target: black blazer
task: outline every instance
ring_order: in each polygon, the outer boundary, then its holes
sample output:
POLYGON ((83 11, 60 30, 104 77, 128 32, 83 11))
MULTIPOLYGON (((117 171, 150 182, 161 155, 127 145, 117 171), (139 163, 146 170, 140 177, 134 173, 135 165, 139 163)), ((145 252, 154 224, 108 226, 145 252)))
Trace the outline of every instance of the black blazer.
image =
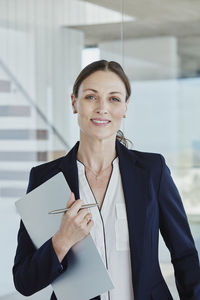
MULTIPOLYGON (((186 216, 179 193, 170 175, 170 171, 166 165, 163 157, 159 154, 141 152, 133 150, 129 150, 116 140, 116 149, 119 160, 119 165, 124 193, 127 212, 131 258, 132 280, 135 300, 166 300, 173 299, 161 273, 158 258, 158 245, 159 229, 170 252, 172 261, 174 267, 176 283, 181 300, 200 300, 200 269, 198 256, 190 230, 186 216)), ((30 295, 47 286, 63 272, 67 270, 67 254, 61 265, 59 262, 52 246, 51 238, 44 243, 40 248, 36 250, 22 222, 21 221, 18 237, 18 243, 13 270, 14 283, 17 290, 24 295, 30 295)), ((78 173, 76 159, 79 142, 78 142, 67 155, 51 162, 36 167, 31 170, 29 184, 27 192, 29 192, 59 172, 62 171, 71 189, 74 193, 77 200, 79 196, 78 173)), ((53 293, 51 299, 57 299, 53 293)))

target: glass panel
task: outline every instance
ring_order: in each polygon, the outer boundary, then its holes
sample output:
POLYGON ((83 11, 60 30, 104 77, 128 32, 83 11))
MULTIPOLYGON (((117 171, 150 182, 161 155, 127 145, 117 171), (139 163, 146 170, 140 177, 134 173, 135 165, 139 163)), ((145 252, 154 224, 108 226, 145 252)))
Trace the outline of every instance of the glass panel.
MULTIPOLYGON (((188 4, 187 8, 178 1, 173 2, 158 1, 132 2, 125 0, 124 6, 125 12, 132 12, 131 16, 135 18, 132 22, 124 22, 124 65, 132 84, 132 96, 123 129, 127 137, 133 141, 134 149, 149 152, 163 153, 171 172, 172 176, 181 194, 198 250, 200 250, 199 243, 200 233, 200 168, 199 159, 200 121, 199 117, 200 107, 199 99, 200 95, 199 61, 200 45, 200 38, 195 33, 199 25, 195 18, 197 6, 193 3, 188 4)), ((170 263, 169 253, 161 238, 159 251, 162 271, 170 289, 173 295, 173 299, 179 299, 175 286, 173 269, 170 263)), ((111 44, 116 52, 119 45, 115 41, 103 47, 103 51, 110 49, 109 55, 111 55, 111 44)))
MULTIPOLYGON (((1 244, 6 246, 1 248, 0 298, 9 299, 24 298, 15 292, 11 272, 16 246, 16 239, 19 226, 19 218, 16 212, 14 202, 26 193, 30 168, 66 154, 79 137, 79 131, 76 119, 72 113, 70 96, 75 78, 85 64, 99 58, 99 37, 95 38, 94 31, 101 31, 102 39, 104 35, 104 27, 112 28, 113 24, 117 27, 116 38, 120 39, 120 32, 121 12, 86 1, 70 0, 63 0, 59 1, 51 0, 28 1, 24 0, 1 0, 0 5, 0 38, 1 42, 0 53, 0 180, 1 244)), ((51 291, 47 289, 31 297, 35 299, 48 299, 51 291)))

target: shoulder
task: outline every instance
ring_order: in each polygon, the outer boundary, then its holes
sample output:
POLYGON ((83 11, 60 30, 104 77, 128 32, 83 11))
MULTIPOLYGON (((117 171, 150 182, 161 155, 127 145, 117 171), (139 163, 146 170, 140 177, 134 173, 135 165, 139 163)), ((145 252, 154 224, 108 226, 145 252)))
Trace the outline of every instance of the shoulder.
POLYGON ((30 172, 29 178, 29 182, 27 192, 29 192, 54 176, 58 173, 60 172, 60 164, 64 158, 65 157, 61 157, 52 161, 41 164, 32 168, 30 172))
POLYGON ((128 153, 129 153, 129 157, 132 157, 132 159, 136 160, 138 164, 144 167, 145 168, 157 168, 155 167, 162 168, 165 164, 165 159, 163 155, 159 153, 147 152, 140 151, 127 149, 128 153))
POLYGON ((127 150, 129 151, 129 155, 136 158, 135 166, 136 165, 141 171, 141 169, 147 172, 150 177, 152 182, 154 182, 158 187, 159 185, 162 177, 165 176, 165 178, 169 178, 169 177, 171 173, 165 162, 165 159, 163 155, 159 153, 147 152, 140 151, 134 150, 127 150))
POLYGON ((117 151, 120 159, 122 159, 122 163, 124 164, 128 164, 128 162, 131 162, 135 164, 139 167, 143 169, 149 170, 156 169, 160 171, 165 164, 165 160, 163 156, 159 153, 150 152, 146 152, 142 151, 129 149, 124 146, 124 145, 117 141, 116 145, 117 147, 117 151))
POLYGON ((34 171, 41 174, 42 175, 44 175, 47 171, 47 173, 49 172, 53 172, 57 170, 58 169, 61 162, 64 158, 65 157, 61 157, 59 158, 58 158, 54 160, 38 165, 34 167, 33 166, 34 171))

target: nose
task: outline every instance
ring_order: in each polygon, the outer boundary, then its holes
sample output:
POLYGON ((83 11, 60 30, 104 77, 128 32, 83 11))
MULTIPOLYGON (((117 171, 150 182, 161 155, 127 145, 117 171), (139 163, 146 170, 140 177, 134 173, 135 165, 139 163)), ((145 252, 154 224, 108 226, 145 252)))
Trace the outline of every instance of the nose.
POLYGON ((106 99, 102 98, 98 100, 97 103, 96 112, 101 114, 101 113, 103 114, 108 113, 107 108, 107 106, 106 99))

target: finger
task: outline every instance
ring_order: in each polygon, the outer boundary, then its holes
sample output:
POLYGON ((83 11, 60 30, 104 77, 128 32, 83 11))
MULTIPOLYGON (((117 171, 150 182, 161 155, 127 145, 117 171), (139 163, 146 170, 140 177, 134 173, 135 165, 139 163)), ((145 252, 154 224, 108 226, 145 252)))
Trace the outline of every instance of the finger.
POLYGON ((87 209, 83 209, 77 214, 76 218, 76 222, 79 223, 83 222, 86 223, 92 218, 92 214, 90 212, 89 213, 87 209))
POLYGON ((72 204, 76 201, 75 198, 73 191, 72 193, 71 191, 69 201, 67 203, 67 208, 70 208, 72 204))
POLYGON ((72 215, 73 216, 77 215, 77 214, 81 207, 83 203, 84 202, 80 199, 76 200, 75 200, 73 204, 71 206, 67 212, 68 215, 72 215))
POLYGON ((83 208, 79 210, 77 215, 80 216, 81 220, 82 219, 84 218, 86 214, 90 213, 88 209, 87 208, 83 208))
POLYGON ((87 214, 84 219, 86 219, 86 222, 88 226, 89 221, 90 223, 92 219, 92 215, 91 214, 87 214))
POLYGON ((92 220, 92 216, 89 212, 83 219, 81 223, 86 225, 92 220))
POLYGON ((90 233, 91 228, 93 227, 94 223, 93 219, 91 219, 87 224, 87 228, 90 233))

